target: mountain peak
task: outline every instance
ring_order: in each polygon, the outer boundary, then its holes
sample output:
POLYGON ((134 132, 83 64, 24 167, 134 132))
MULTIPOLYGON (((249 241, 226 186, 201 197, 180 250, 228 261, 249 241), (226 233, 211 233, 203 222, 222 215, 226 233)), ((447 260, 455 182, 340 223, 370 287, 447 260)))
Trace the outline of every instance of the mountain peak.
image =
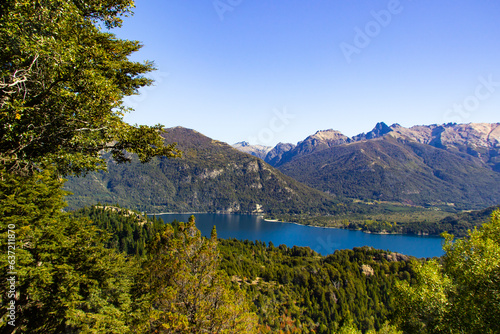
POLYGON ((233 144, 232 147, 242 152, 247 153, 262 159, 264 160, 266 156, 272 149, 272 147, 270 147, 262 145, 252 145, 245 141, 244 141, 233 144))
POLYGON ((381 137, 390 132, 393 131, 392 126, 391 127, 387 126, 384 122, 378 122, 375 126, 370 132, 366 133, 362 133, 353 137, 354 142, 355 141, 364 140, 377 138, 381 137))
POLYGON ((232 146, 236 148, 239 147, 245 147, 250 146, 250 143, 245 141, 240 141, 242 142, 238 142, 232 145, 232 146))
POLYGON ((339 131, 331 129, 326 129, 328 130, 320 130, 318 131, 313 135, 309 137, 313 138, 326 141, 335 140, 339 140, 339 138, 346 139, 344 138, 348 138, 339 131))
POLYGON ((340 131, 330 129, 318 131, 313 135, 308 136, 306 139, 298 143, 297 146, 287 146, 288 151, 284 153, 277 159, 273 157, 272 161, 268 159, 267 161, 274 166, 279 166, 293 159, 297 156, 302 156, 317 151, 323 150, 338 145, 339 145, 351 142, 350 138, 344 135, 340 131))

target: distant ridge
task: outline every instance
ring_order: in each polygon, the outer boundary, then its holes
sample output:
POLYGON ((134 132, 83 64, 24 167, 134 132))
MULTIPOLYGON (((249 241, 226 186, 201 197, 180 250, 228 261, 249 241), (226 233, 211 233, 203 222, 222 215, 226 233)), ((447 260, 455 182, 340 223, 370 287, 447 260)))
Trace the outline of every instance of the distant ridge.
POLYGON ((207 137, 196 131, 180 127, 166 129, 163 135, 167 142, 178 142, 178 147, 183 153, 183 157, 177 159, 157 158, 147 164, 140 164, 136 159, 130 164, 121 164, 109 163, 109 173, 93 173, 84 178, 70 178, 66 184, 66 188, 75 194, 67 197, 70 210, 99 202, 112 204, 118 202, 122 205, 142 211, 155 212, 223 212, 268 213, 327 212, 335 210, 338 200, 324 193, 306 186, 283 174, 260 159, 241 152, 222 142, 207 137))
MULTIPOLYGON (((337 145, 379 138, 389 134, 394 137, 398 137, 446 150, 450 152, 462 152, 478 158, 489 166, 492 170, 500 172, 500 123, 474 123, 462 124, 450 123, 444 124, 418 125, 406 128, 396 123, 389 126, 383 122, 378 122, 370 132, 358 134, 350 138, 335 130, 326 130, 318 131, 296 145, 279 143, 278 154, 274 153, 269 155, 274 149, 266 148, 267 154, 263 158, 261 153, 260 157, 273 166, 278 167, 298 157, 337 145)), ((245 150, 249 151, 253 150, 253 146, 246 143, 245 150)), ((260 146, 255 146, 257 150, 260 146)))
POLYGON ((479 209, 500 203, 500 123, 441 124, 419 125, 406 128, 398 124, 388 125, 380 121, 370 132, 357 135, 350 138, 335 130, 318 131, 296 145, 282 144, 270 151, 264 160, 278 168, 284 173, 314 188, 336 195, 368 200, 392 201, 418 205, 450 205, 462 209, 479 209), (279 155, 270 153, 279 149, 279 155))
MULTIPOLYGON (((141 164, 134 160, 131 164, 121 165, 109 162, 109 173, 93 173, 84 178, 70 178, 65 187, 75 195, 68 197, 69 209, 97 203, 119 204, 142 211, 165 212, 190 212, 195 211, 218 212, 276 213, 318 212, 331 213, 358 209, 346 197, 369 201, 384 201, 423 206, 446 205, 462 210, 479 209, 500 203, 500 123, 429 125, 406 128, 396 124, 389 126, 379 122, 372 131, 350 138, 335 130, 319 130, 296 145, 280 143, 273 148, 261 147, 262 152, 267 152, 265 159, 278 170, 257 157, 244 153, 225 143, 209 138, 194 130, 178 127, 167 129, 163 135, 168 142, 177 142, 184 155, 179 159, 155 158, 150 164, 141 164)), ((247 143, 239 143, 240 149, 252 147, 247 143)))

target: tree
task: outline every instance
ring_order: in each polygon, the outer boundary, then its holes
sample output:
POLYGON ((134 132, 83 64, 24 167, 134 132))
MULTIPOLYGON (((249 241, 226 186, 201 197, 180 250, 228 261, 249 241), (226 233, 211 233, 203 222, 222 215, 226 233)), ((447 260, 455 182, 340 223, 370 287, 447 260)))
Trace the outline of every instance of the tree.
POLYGON ((454 241, 453 235, 445 234, 444 256, 442 263, 435 260, 422 264, 416 264, 417 282, 411 286, 408 282, 404 282, 399 285, 400 315, 403 328, 409 332, 434 333, 500 333, 500 211, 496 211, 492 214, 490 222, 485 224, 480 228, 469 232, 466 238, 454 241))
POLYGON ((6 253, 8 236, 12 233, 15 237, 15 248, 8 247, 15 254, 10 264, 7 257, 2 255, 0 277, 2 283, 14 277, 15 295, 9 295, 10 286, 4 283, 0 284, 0 333, 72 333, 76 332, 95 333, 129 333, 128 316, 131 309, 130 291, 134 270, 133 262, 126 260, 124 256, 104 247, 107 236, 104 232, 99 230, 86 219, 71 219, 68 213, 61 212, 64 205, 62 199, 66 192, 61 189, 62 180, 56 177, 48 170, 29 176, 13 176, 0 170, 0 215, 2 219, 0 234, 0 246, 6 253), (12 301, 15 305, 15 317, 13 325, 7 323, 11 320, 8 307, 12 301))
POLYGON ((142 47, 139 42, 119 39, 109 31, 122 24, 121 16, 130 14, 134 0, 2 0, 0 4, 0 132, 0 191, 1 247, 7 252, 7 245, 16 251, 12 265, 3 255, 0 277, 4 283, 14 275, 15 284, 0 286, 0 332, 49 333, 127 333, 131 304, 129 292, 135 267, 124 256, 104 247, 107 235, 85 219, 76 219, 61 211, 65 207, 62 175, 82 173, 107 168, 101 154, 107 150, 117 162, 128 162, 134 152, 143 163, 156 155, 178 156, 174 145, 166 145, 161 135, 162 126, 132 126, 123 121, 123 116, 128 110, 122 102, 124 96, 136 94, 139 88, 153 83, 143 75, 155 68, 151 62, 140 63, 129 61, 128 57, 142 47), (15 304, 15 327, 6 323, 10 302, 15 304), (11 287, 15 287, 15 294, 6 293, 11 287), (10 265, 17 271, 11 275, 10 265))
POLYGON ((148 258, 142 268, 142 273, 139 277, 136 289, 137 303, 139 310, 135 312, 139 319, 137 326, 140 332, 175 333, 257 333, 256 316, 249 311, 249 306, 242 291, 235 287, 231 287, 229 277, 218 269, 219 259, 215 229, 212 230, 210 239, 203 238, 196 226, 192 215, 187 224, 180 223, 176 231, 171 225, 166 225, 165 230, 157 235, 148 248, 148 258))
MULTIPOLYGON (((400 334, 404 333, 398 330, 393 326, 386 322, 382 326, 379 331, 373 330, 369 330, 365 333, 367 334, 400 334)), ((336 330, 336 334, 362 334, 362 331, 357 329, 353 324, 352 321, 349 321, 337 331, 336 330)))
POLYGON ((152 62, 141 63, 129 61, 128 57, 142 47, 139 42, 119 39, 108 30, 122 25, 121 17, 130 14, 134 0, 3 0, 0 9, 0 111, 0 162, 11 171, 24 173, 53 164, 61 174, 78 173, 105 168, 106 164, 101 157, 102 150, 109 150, 117 162, 131 161, 126 151, 136 153, 143 162, 156 155, 175 156, 179 153, 173 145, 165 145, 160 134, 161 126, 133 126, 123 122, 123 114, 128 111, 121 100, 124 96, 136 94, 139 88, 153 83, 144 74, 154 69, 152 62))

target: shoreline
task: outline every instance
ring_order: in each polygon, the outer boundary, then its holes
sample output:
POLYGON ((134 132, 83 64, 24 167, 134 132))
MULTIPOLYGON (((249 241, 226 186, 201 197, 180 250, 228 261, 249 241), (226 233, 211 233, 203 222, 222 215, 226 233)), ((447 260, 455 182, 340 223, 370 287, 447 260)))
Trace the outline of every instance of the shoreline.
POLYGON ((209 212, 168 212, 154 213, 150 213, 146 212, 143 214, 148 215, 159 215, 176 214, 205 214, 209 212))
POLYGON ((164 212, 160 213, 144 213, 147 215, 169 215, 182 214, 182 215, 195 214, 244 214, 261 216, 264 221, 274 223, 278 222, 279 223, 294 224, 300 226, 313 227, 317 228, 332 229, 337 229, 351 231, 357 231, 362 232, 367 234, 386 235, 399 235, 403 236, 426 237, 433 237, 442 238, 438 235, 431 235, 423 233, 421 234, 410 234, 400 233, 378 232, 364 231, 360 229, 353 229, 331 226, 307 225, 294 222, 282 221, 278 219, 270 219, 264 218, 264 215, 257 213, 243 213, 221 212, 164 212))
POLYGON ((261 213, 250 213, 230 212, 225 211, 217 212, 208 212, 204 211, 206 212, 167 212, 155 213, 151 213, 145 212, 145 214, 150 215, 161 215, 178 214, 182 215, 187 214, 229 214, 240 215, 238 214, 248 215, 263 216, 263 214, 261 213))
POLYGON ((294 222, 286 222, 277 220, 265 219, 264 220, 264 221, 271 222, 277 222, 282 223, 293 224, 301 226, 330 229, 337 229, 351 231, 357 231, 362 232, 367 234, 384 235, 396 235, 407 236, 422 237, 443 238, 439 235, 432 235, 424 233, 420 234, 410 234, 400 233, 378 232, 364 231, 360 229, 352 229, 339 227, 329 226, 307 225, 294 222))

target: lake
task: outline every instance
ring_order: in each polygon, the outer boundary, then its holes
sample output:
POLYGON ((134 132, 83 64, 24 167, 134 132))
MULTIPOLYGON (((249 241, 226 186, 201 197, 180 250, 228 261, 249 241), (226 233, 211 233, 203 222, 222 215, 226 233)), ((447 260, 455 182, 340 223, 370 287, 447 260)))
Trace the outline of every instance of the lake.
MULTIPOLYGON (((433 257, 443 255, 442 244, 443 239, 439 237, 400 235, 390 235, 370 234, 358 231, 307 226, 288 223, 266 221, 260 216, 244 214, 217 214, 202 213, 194 214, 197 227, 203 235, 209 237, 212 227, 216 226, 218 238, 228 239, 233 238, 244 240, 271 242, 276 246, 284 244, 290 247, 295 246, 306 246, 323 255, 328 255, 339 249, 351 249, 355 247, 370 246, 378 249, 387 250, 417 257, 433 257)), ((191 214, 162 214, 155 217, 161 218, 167 223, 177 220, 187 222, 191 214)))

